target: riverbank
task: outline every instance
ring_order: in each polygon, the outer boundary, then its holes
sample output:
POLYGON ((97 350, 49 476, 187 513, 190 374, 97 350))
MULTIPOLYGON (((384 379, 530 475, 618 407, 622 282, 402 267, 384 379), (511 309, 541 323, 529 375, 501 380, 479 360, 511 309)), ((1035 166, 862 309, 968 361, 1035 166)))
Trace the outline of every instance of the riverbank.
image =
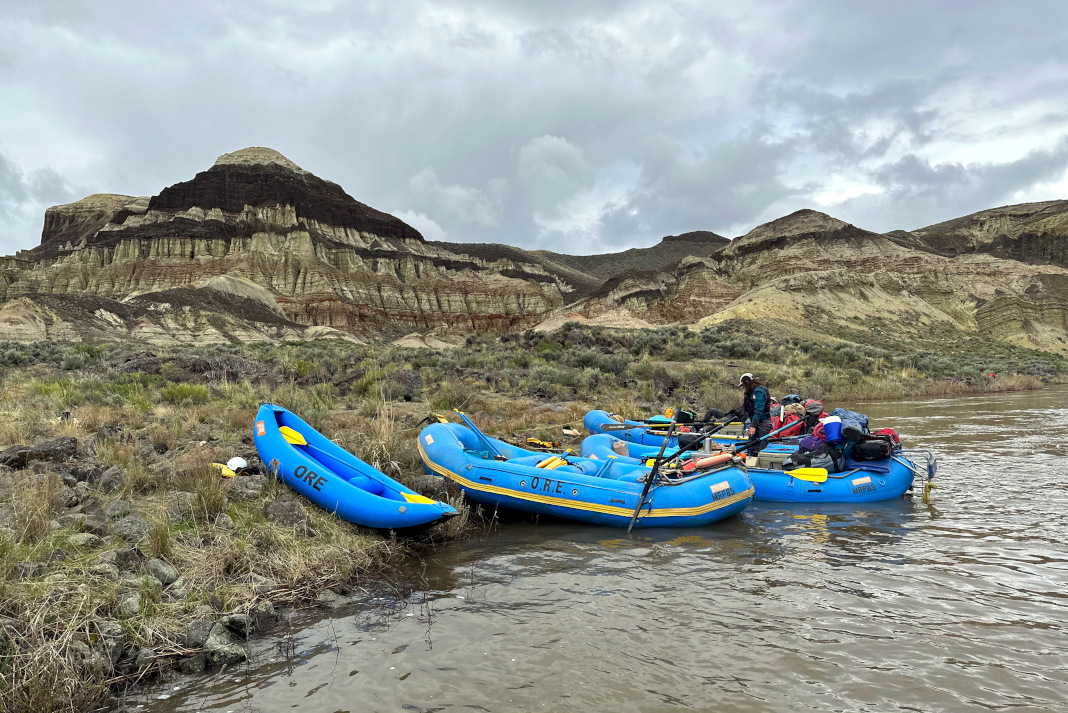
POLYGON ((423 416, 461 407, 489 432, 520 442, 531 436, 577 448, 582 435, 564 435, 564 426, 581 430, 581 416, 594 405, 636 417, 661 411, 665 405, 735 406, 738 372, 763 372, 775 392, 838 399, 955 394, 1036 388, 1065 376, 1063 361, 1024 351, 960 361, 922 354, 906 355, 908 362, 865 350, 772 342, 727 331, 648 330, 624 332, 568 327, 558 332, 468 339, 462 347, 430 351, 329 342, 132 352, 120 345, 0 344, 0 616, 0 708, 6 711, 93 710, 121 688, 173 670, 193 672, 242 660, 244 638, 270 629, 282 607, 333 606, 404 561, 490 525, 422 471, 414 440, 423 416), (358 456, 427 495, 450 499, 464 514, 415 541, 401 541, 346 524, 309 505, 263 473, 250 438, 254 413, 261 400, 284 404, 358 456), (253 474, 225 480, 209 464, 240 456, 253 465, 253 474))

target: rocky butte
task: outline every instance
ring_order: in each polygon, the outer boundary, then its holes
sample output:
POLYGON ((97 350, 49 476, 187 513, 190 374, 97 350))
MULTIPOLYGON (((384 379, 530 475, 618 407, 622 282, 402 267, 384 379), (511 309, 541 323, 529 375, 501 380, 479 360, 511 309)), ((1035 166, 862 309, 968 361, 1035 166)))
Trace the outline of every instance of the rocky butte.
POLYGON ((787 331, 861 339, 867 334, 902 341, 947 341, 974 334, 1068 355, 1068 200, 995 208, 910 232, 873 233, 814 210, 803 210, 759 226, 732 241, 704 230, 667 237, 654 246, 605 255, 575 256, 503 245, 430 243, 405 222, 355 200, 338 185, 314 176, 274 150, 254 147, 223 155, 210 168, 149 198, 101 194, 47 210, 40 246, 0 260, 0 339, 129 340, 164 343, 333 337, 366 341, 420 332, 405 343, 442 344, 436 338, 475 332, 504 332, 577 320, 610 326, 653 326, 672 323, 707 324, 732 319, 772 321, 787 331))

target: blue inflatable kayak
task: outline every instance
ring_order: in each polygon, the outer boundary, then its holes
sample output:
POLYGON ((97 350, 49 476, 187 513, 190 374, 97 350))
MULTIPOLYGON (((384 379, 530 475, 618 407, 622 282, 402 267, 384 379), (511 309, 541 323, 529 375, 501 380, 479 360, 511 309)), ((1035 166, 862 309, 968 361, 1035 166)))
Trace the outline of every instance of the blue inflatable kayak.
MULTIPOLYGON (((529 451, 489 437, 457 423, 437 423, 427 427, 419 434, 419 451, 428 473, 440 475, 456 483, 468 499, 491 508, 501 507, 554 516, 596 524, 627 527, 638 504, 650 468, 641 463, 625 461, 612 454, 594 458, 529 451)), ((752 481, 742 468, 730 464, 684 477, 659 477, 651 489, 635 526, 640 527, 691 527, 705 525, 741 512, 751 501, 754 493, 752 481)))
MULTIPOLYGON (((644 422, 627 420, 602 410, 591 410, 584 416, 584 426, 592 434, 606 433, 617 439, 636 444, 659 447, 663 442, 670 420, 659 423, 660 416, 655 422, 646 421, 644 422), (611 428, 612 424, 624 424, 631 428, 616 430, 611 428), (610 430, 604 430, 607 425, 610 430)), ((796 451, 797 437, 788 437, 778 442, 773 442, 765 445, 764 451, 796 451)), ((714 442, 724 446, 733 446, 746 443, 749 438, 739 435, 723 435, 718 433, 711 436, 714 442)), ((678 448, 679 438, 673 436, 668 445, 669 448, 678 448)), ((683 438, 684 442, 686 438, 685 432, 683 438)))
POLYGON ((271 468, 273 461, 277 463, 277 472, 284 482, 320 507, 351 523, 377 529, 406 530, 431 526, 459 514, 449 505, 423 496, 397 482, 325 438, 293 413, 279 406, 264 403, 257 412, 254 430, 255 445, 264 464, 271 468))
MULTIPOLYGON (((853 462, 847 459, 847 470, 840 473, 829 473, 823 483, 791 476, 790 471, 782 471, 782 463, 788 452, 763 451, 757 457, 757 465, 746 468, 755 486, 755 499, 761 501, 829 503, 868 502, 898 498, 911 488, 916 475, 925 475, 902 453, 880 461, 853 462)), ((656 455, 660 448, 623 441, 608 434, 598 434, 586 438, 581 445, 582 456, 605 458, 612 455, 636 465, 656 455)), ((697 458, 704 454, 692 454, 697 458)))

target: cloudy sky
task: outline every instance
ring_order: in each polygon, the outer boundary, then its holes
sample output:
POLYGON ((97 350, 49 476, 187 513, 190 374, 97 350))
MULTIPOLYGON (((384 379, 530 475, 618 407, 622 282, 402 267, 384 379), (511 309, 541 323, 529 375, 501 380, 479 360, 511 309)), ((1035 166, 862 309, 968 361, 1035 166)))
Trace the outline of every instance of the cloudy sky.
POLYGON ((798 208, 813 207, 872 230, 910 229, 1000 204, 1068 197, 1068 2, 868 2, 591 0, 376 2, 317 0, 147 2, 143 0, 0 0, 0 253, 36 245, 45 207, 98 192, 151 195, 210 166, 217 156, 249 145, 271 146, 316 175, 338 182, 356 199, 400 216, 432 239, 506 243, 578 254, 650 245, 665 235, 701 229, 732 237, 798 208))

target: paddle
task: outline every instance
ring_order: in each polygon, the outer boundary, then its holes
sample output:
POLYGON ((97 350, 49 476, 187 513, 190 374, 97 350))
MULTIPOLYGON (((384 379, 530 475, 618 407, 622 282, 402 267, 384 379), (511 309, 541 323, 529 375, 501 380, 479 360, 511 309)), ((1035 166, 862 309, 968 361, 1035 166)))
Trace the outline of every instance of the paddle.
POLYGON ((676 424, 678 410, 676 410, 663 441, 659 452, 655 460, 651 471, 647 477, 639 502, 633 514, 628 527, 627 534, 630 534, 641 510, 650 489, 658 474, 660 467, 663 462, 663 456, 672 433, 676 424))
MULTIPOLYGON (((288 426, 280 426, 279 431, 288 444, 300 446, 310 449, 351 469, 351 464, 347 463, 343 460, 322 449, 312 446, 302 434, 288 426)), ((396 491, 409 503, 420 503, 433 504, 437 501, 415 493, 408 493, 401 491, 396 491)))
POLYGON ((453 409, 470 429, 474 431, 483 441, 496 456, 507 461, 507 458, 497 449, 489 438, 462 412, 457 409, 453 409))

